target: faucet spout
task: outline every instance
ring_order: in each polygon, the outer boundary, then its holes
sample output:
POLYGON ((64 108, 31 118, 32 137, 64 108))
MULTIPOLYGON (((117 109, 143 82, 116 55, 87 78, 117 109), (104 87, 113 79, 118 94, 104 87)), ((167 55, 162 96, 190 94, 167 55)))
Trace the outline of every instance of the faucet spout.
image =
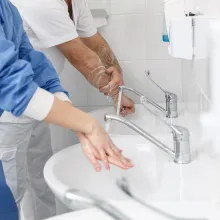
POLYGON ((158 147, 165 152, 175 160, 173 161, 179 164, 186 164, 191 162, 191 155, 189 139, 189 133, 188 129, 179 126, 169 125, 172 130, 173 136, 174 146, 174 150, 172 150, 164 144, 135 124, 124 118, 113 115, 105 115, 105 121, 107 122, 113 120, 120 122, 131 128, 133 130, 158 147))
POLYGON ((144 101, 144 100, 152 105, 158 109, 165 114, 167 114, 167 110, 162 107, 153 101, 142 94, 136 90, 132 88, 130 88, 126 86, 122 85, 123 86, 119 86, 119 91, 127 90, 128 91, 132 92, 141 98, 142 101, 144 101))
POLYGON ((142 94, 136 90, 132 88, 130 88, 126 86, 122 85, 123 86, 119 86, 119 91, 121 91, 125 90, 133 92, 135 94, 140 97, 142 102, 145 101, 149 103, 155 107, 159 110, 166 115, 167 118, 176 118, 178 117, 177 106, 177 96, 174 94, 169 92, 163 91, 165 92, 166 104, 166 109, 162 107, 153 101, 142 94))

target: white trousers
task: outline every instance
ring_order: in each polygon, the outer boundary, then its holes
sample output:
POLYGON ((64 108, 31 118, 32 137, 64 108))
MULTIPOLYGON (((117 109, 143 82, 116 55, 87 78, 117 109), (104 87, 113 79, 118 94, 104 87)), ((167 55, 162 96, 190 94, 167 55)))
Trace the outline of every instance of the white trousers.
POLYGON ((54 196, 44 180, 43 173, 43 169, 47 161, 53 154, 51 145, 50 130, 48 125, 43 122, 39 122, 25 117, 16 118, 9 113, 4 112, 0 119, 0 161, 1 161, 6 182, 12 193, 15 201, 19 209, 22 200, 27 188, 28 196, 28 205, 26 205, 22 208, 25 215, 29 216, 28 220, 42 220, 50 217, 56 215, 56 204, 54 196), (30 218, 30 211, 32 216, 30 218))

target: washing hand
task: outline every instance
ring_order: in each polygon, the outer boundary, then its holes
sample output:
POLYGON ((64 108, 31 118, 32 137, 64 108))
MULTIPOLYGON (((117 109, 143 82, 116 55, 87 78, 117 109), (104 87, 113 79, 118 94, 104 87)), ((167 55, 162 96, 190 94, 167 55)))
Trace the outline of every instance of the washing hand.
POLYGON ((118 71, 115 67, 112 67, 106 70, 106 75, 107 73, 110 77, 110 81, 111 80, 108 84, 109 85, 103 86, 105 87, 100 88, 100 92, 105 94, 107 96, 113 97, 118 94, 118 88, 119 86, 124 84, 123 77, 122 73, 118 71))
MULTIPOLYGON (((118 97, 118 92, 119 94, 118 88, 119 86, 124 84, 123 77, 122 73, 116 68, 114 67, 112 67, 108 69, 107 68, 106 73, 111 76, 111 80, 108 85, 107 85, 102 88, 100 88, 100 92, 104 93, 107 96, 113 97, 112 98, 114 102, 115 109, 117 109, 118 97)), ((129 98, 123 94, 122 99, 120 113, 123 116, 127 116, 125 115, 131 114, 135 112, 134 102, 129 98)))
POLYGON ((81 144, 82 148, 83 151, 85 155, 94 167, 97 172, 101 171, 101 166, 99 162, 100 161, 102 161, 106 169, 109 170, 110 168, 109 164, 112 164, 126 170, 133 167, 133 166, 130 160, 126 158, 122 155, 122 151, 117 148, 102 127, 98 125, 93 131, 91 134, 87 134, 77 133, 77 135, 81 144))
MULTIPOLYGON (((124 117, 125 116, 129 114, 133 114, 135 111, 135 105, 133 101, 131 99, 124 95, 122 95, 121 106, 120 111, 120 115, 124 117)), ((117 110, 118 104, 118 95, 117 95, 113 97, 114 105, 115 109, 117 110)))

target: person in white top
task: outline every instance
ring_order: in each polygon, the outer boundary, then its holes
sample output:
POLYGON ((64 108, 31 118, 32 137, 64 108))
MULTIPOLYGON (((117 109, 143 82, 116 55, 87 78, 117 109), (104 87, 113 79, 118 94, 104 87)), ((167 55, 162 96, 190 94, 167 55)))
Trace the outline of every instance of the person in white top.
MULTIPOLYGON (((39 50, 47 56, 53 64, 60 75, 64 68, 65 58, 68 59, 71 64, 82 73, 89 82, 107 96, 111 96, 116 105, 118 98, 118 86, 123 84, 123 74, 117 59, 109 45, 97 31, 91 12, 85 0, 19 0, 10 0, 18 9, 22 16, 24 23, 24 27, 35 49, 39 50)), ((134 112, 134 102, 123 94, 121 110, 121 115, 126 115, 134 112)))
MULTIPOLYGON (((75 131, 81 143, 83 151, 94 167, 96 171, 100 171, 101 167, 99 161, 102 161, 107 169, 110 169, 109 164, 113 164, 123 169, 128 169, 133 167, 130 161, 122 156, 121 152, 117 149, 103 129, 95 119, 73 107, 67 95, 63 92, 58 92, 53 95, 49 93, 42 93, 40 89, 37 96, 33 96, 24 115, 18 118, 5 110, 0 119, 0 159, 3 163, 6 181, 13 195, 18 207, 27 188, 30 196, 29 205, 29 209, 31 207, 32 216, 27 220, 43 220, 56 214, 56 206, 54 197, 45 182, 43 176, 43 168, 46 162, 52 154, 49 126, 44 122, 56 124, 75 131)), ((116 103, 118 96, 118 86, 123 84, 123 79, 122 72, 117 60, 109 46, 97 31, 90 11, 85 1, 81 0, 66 1, 62 0, 10 0, 19 10, 24 21, 24 27, 35 49, 45 53, 55 67, 58 73, 62 72, 64 67, 65 57, 85 76, 88 81, 106 95, 111 96, 116 103)), ((35 65, 32 70, 44 73, 36 79, 39 83, 42 81, 47 82, 45 87, 52 87, 54 83, 50 76, 50 72, 45 70, 44 64, 36 65, 40 62, 39 58, 34 58, 30 56, 28 59, 34 59, 35 65)), ((134 111, 134 102, 125 96, 123 96, 122 103, 121 114, 125 115, 134 111)), ((29 211, 24 208, 24 212, 29 211)), ((23 87, 20 83, 18 86, 23 87)))

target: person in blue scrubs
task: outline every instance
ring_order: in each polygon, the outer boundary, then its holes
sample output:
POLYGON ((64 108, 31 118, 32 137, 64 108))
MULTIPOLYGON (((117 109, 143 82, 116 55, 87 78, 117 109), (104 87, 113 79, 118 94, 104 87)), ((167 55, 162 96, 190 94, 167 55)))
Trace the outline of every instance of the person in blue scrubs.
POLYGON ((32 200, 30 204, 34 220, 43 220, 56 214, 56 208, 54 196, 50 191, 45 182, 43 176, 43 168, 46 162, 52 154, 50 143, 48 136, 49 130, 45 123, 51 123, 59 125, 72 130, 78 135, 83 151, 94 167, 96 171, 100 171, 101 167, 99 161, 102 161, 106 168, 110 170, 109 163, 114 164, 124 169, 128 169, 133 167, 130 161, 122 156, 121 152, 112 142, 108 135, 95 119, 89 115, 73 107, 64 88, 60 84, 57 74, 54 68, 44 55, 40 52, 34 50, 23 28, 22 20, 16 8, 7 0, 1 0, 0 3, 0 220, 19 220, 19 214, 20 204, 26 189, 28 187, 32 200))

